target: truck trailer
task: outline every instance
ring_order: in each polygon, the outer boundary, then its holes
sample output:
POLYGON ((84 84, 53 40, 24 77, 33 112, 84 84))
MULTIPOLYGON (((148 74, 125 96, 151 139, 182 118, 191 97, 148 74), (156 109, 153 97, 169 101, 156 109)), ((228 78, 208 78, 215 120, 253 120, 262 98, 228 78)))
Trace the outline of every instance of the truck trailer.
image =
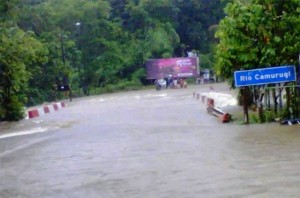
POLYGON ((183 57, 179 58, 175 58, 153 59, 149 59, 146 63, 147 80, 148 79, 160 79, 169 77, 176 78, 182 78, 195 77, 199 76, 199 72, 198 59, 197 57, 183 57))

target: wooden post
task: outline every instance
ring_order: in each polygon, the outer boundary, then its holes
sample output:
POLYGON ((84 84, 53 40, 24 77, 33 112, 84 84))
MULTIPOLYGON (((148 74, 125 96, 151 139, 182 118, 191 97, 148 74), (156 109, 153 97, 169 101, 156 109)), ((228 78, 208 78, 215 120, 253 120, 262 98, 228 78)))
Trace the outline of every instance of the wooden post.
POLYGON ((279 84, 279 88, 280 86, 279 91, 279 103, 280 113, 282 113, 283 109, 283 103, 282 96, 282 92, 283 88, 281 88, 281 84, 279 84))
POLYGON ((289 118, 291 115, 290 111, 291 103, 291 98, 290 87, 286 87, 286 106, 289 118))

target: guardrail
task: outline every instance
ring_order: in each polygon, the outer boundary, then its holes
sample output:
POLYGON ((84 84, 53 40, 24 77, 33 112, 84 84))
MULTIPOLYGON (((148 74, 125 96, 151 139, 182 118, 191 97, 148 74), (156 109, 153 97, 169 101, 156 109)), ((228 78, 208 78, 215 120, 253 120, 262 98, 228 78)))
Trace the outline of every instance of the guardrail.
POLYGON ((53 112, 63 108, 66 106, 64 102, 58 102, 56 103, 55 103, 48 105, 32 109, 27 110, 26 114, 26 118, 24 119, 29 119, 45 115, 45 114, 53 112))
POLYGON ((231 117, 233 117, 228 113, 224 112, 224 111, 217 107, 215 107, 215 99, 208 97, 204 95, 199 94, 195 92, 193 94, 194 99, 196 97, 197 100, 200 100, 201 97, 201 101, 204 105, 206 102, 207 107, 207 111, 208 113, 217 117, 219 121, 223 122, 221 123, 226 123, 231 121, 231 117))

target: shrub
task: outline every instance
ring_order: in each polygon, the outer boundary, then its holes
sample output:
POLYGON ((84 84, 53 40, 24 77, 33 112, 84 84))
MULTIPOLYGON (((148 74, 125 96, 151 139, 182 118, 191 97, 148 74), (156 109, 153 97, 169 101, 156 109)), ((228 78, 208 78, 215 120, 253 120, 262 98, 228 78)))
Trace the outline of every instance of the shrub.
POLYGON ((17 121, 24 118, 25 115, 23 105, 18 99, 16 96, 12 96, 9 101, 8 100, 4 108, 3 106, 2 109, 0 113, 2 114, 1 116, 3 120, 12 121, 17 121))

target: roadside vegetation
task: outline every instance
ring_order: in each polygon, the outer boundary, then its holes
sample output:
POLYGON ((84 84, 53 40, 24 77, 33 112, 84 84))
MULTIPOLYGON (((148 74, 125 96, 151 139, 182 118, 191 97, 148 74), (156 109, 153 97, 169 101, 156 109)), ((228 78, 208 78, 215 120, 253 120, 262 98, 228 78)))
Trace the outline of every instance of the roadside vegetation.
MULTIPOLYGON (((300 2, 296 0, 283 1, 271 0, 200 0, 193 1, 171 0, 90 0, 83 1, 75 0, 1 0, 0 5, 0 121, 6 120, 10 121, 22 119, 24 115, 24 106, 31 106, 66 97, 69 87, 74 97, 126 90, 140 89, 153 82, 146 80, 145 63, 147 59, 154 58, 183 57, 191 50, 198 52, 201 62, 201 68, 213 69, 218 76, 227 79, 232 83, 234 71, 287 64, 292 65, 298 65, 297 61, 300 47, 300 2)), ((299 89, 293 88, 283 88, 278 85, 268 85, 279 88, 266 90, 264 86, 256 87, 249 89, 255 96, 252 104, 262 104, 263 98, 278 98, 268 104, 268 109, 272 106, 276 115, 282 112, 286 112, 288 116, 299 115, 299 89), (286 102, 281 104, 276 100, 284 97, 282 92, 286 93, 286 102), (293 111, 285 111, 291 107, 293 111)), ((262 111, 258 105, 259 120, 262 120, 262 111)), ((290 87, 296 83, 289 83, 290 87)))
POLYGON ((175 57, 185 56, 187 51, 194 49, 208 57, 210 52, 210 41, 213 37, 210 26, 217 24, 224 15, 223 9, 226 3, 218 0, 209 1, 205 0, 192 1, 170 0, 88 0, 84 1, 74 0, 1 0, 0 5, 0 120, 20 120, 23 116, 23 107, 35 105, 65 97, 65 93, 57 91, 62 87, 72 88, 72 93, 75 97, 92 94, 122 90, 138 89, 147 84, 145 69, 145 61, 150 58, 175 57))
MULTIPOLYGON (((252 0, 250 1, 232 1, 227 4, 225 8, 226 17, 220 21, 216 35, 219 41, 216 47, 215 60, 217 74, 227 78, 234 88, 234 80, 233 75, 234 71, 273 67, 275 66, 294 65, 299 75, 300 50, 300 1, 296 0, 283 1, 273 0, 252 0)), ((258 115, 250 114, 251 122, 264 122, 273 120, 276 118, 291 118, 300 117, 300 95, 299 78, 297 82, 293 82, 245 87, 241 90, 246 97, 244 102, 252 106, 258 115)))

